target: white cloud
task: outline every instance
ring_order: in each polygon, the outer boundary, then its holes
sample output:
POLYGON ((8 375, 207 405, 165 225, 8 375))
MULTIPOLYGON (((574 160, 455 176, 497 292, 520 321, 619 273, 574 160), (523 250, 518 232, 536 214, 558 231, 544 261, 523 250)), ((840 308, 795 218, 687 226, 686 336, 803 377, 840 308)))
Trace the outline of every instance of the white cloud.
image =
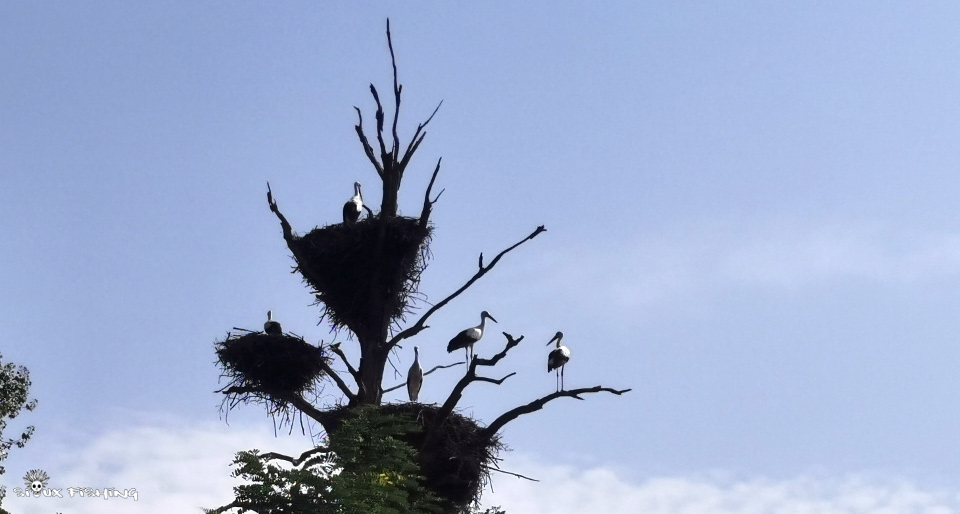
POLYGON ((546 465, 522 459, 511 459, 511 470, 542 480, 536 483, 502 475, 494 476, 494 492, 484 496, 484 505, 500 505, 510 514, 559 514, 591 512, 602 512, 608 514, 782 514, 948 514, 960 512, 960 502, 957 492, 933 487, 925 488, 905 479, 881 479, 869 480, 857 475, 834 478, 819 478, 801 477, 784 480, 760 478, 733 480, 710 477, 659 477, 632 483, 611 469, 600 467, 577 470, 571 467, 546 465))
MULTIPOLYGON (((715 475, 692 477, 658 477, 632 482, 613 469, 601 466, 572 467, 544 464, 512 454, 508 470, 540 479, 536 484, 507 475, 495 474, 494 491, 484 494, 485 505, 501 505, 510 514, 556 514, 596 512, 611 514, 857 514, 945 514, 960 513, 960 501, 957 490, 921 485, 908 479, 887 479, 852 475, 836 478, 799 477, 783 480, 764 478, 732 479, 715 475)), ((4 507, 19 514, 48 514, 55 511, 82 514, 200 512, 199 507, 214 507, 230 501, 235 480, 229 477, 229 463, 235 450, 256 447, 293 454, 306 448, 303 437, 274 437, 265 431, 210 425, 197 428, 142 426, 110 432, 65 455, 55 469, 44 469, 51 477, 50 487, 66 488, 72 485, 96 487, 137 488, 140 500, 71 498, 19 498, 8 496, 4 507)), ((6 475, 8 488, 19 486, 17 476, 6 475)))
POLYGON ((275 437, 263 430, 242 429, 218 424, 211 424, 200 427, 174 426, 141 426, 109 432, 74 450, 65 452, 57 460, 58 464, 50 469, 43 469, 50 477, 49 488, 62 488, 63 498, 32 497, 20 498, 13 496, 13 487, 24 487, 20 480, 23 472, 9 468, 4 478, 8 488, 4 508, 17 514, 48 514, 52 512, 69 512, 74 514, 169 513, 201 512, 200 507, 212 508, 228 503, 232 498, 232 487, 241 482, 230 477, 232 457, 237 451, 255 448, 296 454, 308 448, 309 442, 301 437, 275 437), (69 487, 114 488, 120 490, 134 488, 138 491, 138 500, 69 497, 69 487))

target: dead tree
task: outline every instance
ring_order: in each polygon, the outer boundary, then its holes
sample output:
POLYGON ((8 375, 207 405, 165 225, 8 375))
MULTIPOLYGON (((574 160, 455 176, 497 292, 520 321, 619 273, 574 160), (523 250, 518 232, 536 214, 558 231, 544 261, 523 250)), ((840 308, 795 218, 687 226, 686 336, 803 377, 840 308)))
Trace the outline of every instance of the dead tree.
MULTIPOLYGON (((382 183, 382 201, 378 212, 368 211, 357 223, 337 223, 318 228, 302 236, 297 235, 281 211, 268 183, 267 198, 269 207, 279 220, 284 240, 296 263, 295 269, 311 289, 326 320, 336 329, 349 331, 360 350, 359 364, 351 363, 338 344, 316 347, 290 335, 271 336, 254 332, 229 337, 218 345, 218 355, 230 384, 220 391, 230 399, 230 406, 255 399, 267 403, 273 413, 289 413, 291 408, 319 423, 331 437, 350 410, 363 405, 381 405, 384 375, 391 349, 426 330, 429 318, 477 282, 509 253, 547 230, 541 225, 485 263, 481 252, 477 271, 458 288, 418 316, 415 322, 404 327, 405 316, 412 313, 409 303, 418 286, 420 275, 425 269, 432 228, 430 216, 443 191, 432 195, 441 164, 438 158, 424 195, 419 218, 397 216, 398 196, 404 174, 425 137, 425 131, 440 105, 418 126, 408 143, 402 146, 398 132, 402 87, 398 80, 396 60, 388 20, 387 37, 393 73, 393 116, 388 125, 378 90, 371 83, 370 92, 375 103, 375 143, 367 137, 362 110, 357 108, 356 134, 364 152, 382 183), (334 408, 317 408, 303 394, 319 379, 327 379, 337 386, 347 402, 334 408), (347 371, 342 377, 331 366, 334 355, 347 371)), ((485 427, 455 412, 464 390, 474 382, 501 384, 514 373, 496 379, 478 374, 479 368, 492 368, 525 338, 505 333, 506 347, 491 358, 474 358, 441 407, 419 404, 390 404, 379 407, 385 412, 416 421, 423 430, 408 435, 405 441, 418 450, 419 462, 429 488, 458 510, 477 500, 484 481, 498 461, 499 431, 510 421, 537 410, 554 399, 566 397, 581 399, 584 394, 604 392, 620 395, 630 390, 598 386, 558 391, 508 411, 485 427)), ((293 463, 290 457, 267 454, 293 463)))

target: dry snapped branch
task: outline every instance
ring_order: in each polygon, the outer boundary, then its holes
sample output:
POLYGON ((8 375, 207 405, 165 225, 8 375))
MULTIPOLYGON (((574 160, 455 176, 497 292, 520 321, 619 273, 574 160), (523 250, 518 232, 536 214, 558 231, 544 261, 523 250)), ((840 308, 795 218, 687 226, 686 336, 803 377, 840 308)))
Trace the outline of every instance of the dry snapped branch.
POLYGON ((430 214, 432 213, 432 207, 439 199, 442 194, 445 190, 441 190, 433 200, 430 199, 430 195, 435 181, 440 169, 441 157, 438 161, 427 188, 424 197, 424 201, 419 223, 420 223, 421 227, 426 227, 428 223, 430 214))

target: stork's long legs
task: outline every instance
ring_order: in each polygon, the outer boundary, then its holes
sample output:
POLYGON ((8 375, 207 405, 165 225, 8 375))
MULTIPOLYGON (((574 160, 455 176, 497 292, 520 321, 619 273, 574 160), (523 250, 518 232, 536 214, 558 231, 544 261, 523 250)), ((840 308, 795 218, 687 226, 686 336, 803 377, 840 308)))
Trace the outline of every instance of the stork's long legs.
POLYGON ((561 392, 564 388, 564 386, 563 379, 565 366, 561 366, 560 369, 560 388, 561 392))

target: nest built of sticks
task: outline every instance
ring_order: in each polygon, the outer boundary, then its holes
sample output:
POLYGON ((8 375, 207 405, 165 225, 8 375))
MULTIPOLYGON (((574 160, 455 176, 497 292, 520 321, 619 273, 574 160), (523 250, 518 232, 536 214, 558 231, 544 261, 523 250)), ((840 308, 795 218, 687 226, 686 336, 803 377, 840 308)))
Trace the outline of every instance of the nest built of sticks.
POLYGON ((298 270, 315 292, 318 302, 324 306, 324 314, 335 328, 347 327, 355 332, 361 327, 377 327, 385 315, 392 321, 403 318, 411 296, 415 291, 427 261, 427 246, 433 228, 421 225, 418 218, 400 217, 375 217, 364 219, 354 224, 335 224, 315 229, 303 236, 295 239, 298 270), (397 290, 396 302, 374 297, 377 293, 391 295, 397 290), (380 307, 385 305, 388 312, 380 312, 380 307))
POLYGON ((230 382, 226 387, 251 388, 267 391, 276 391, 301 393, 309 389, 323 373, 323 363, 330 364, 330 359, 321 347, 312 346, 301 338, 288 335, 270 335, 260 332, 253 332, 241 336, 230 335, 224 340, 215 344, 216 353, 222 368, 222 376, 229 378, 230 382))
MULTIPOLYGON (((505 447, 497 436, 488 439, 480 435, 481 428, 474 419, 452 412, 438 427, 435 420, 440 406, 415 403, 399 403, 378 406, 383 412, 417 424, 422 430, 407 433, 402 439, 413 448, 418 449, 420 469, 425 479, 424 485, 447 503, 445 511, 454 512, 464 511, 479 501, 483 485, 489 482, 490 468, 499 461, 498 455, 505 447)), ((350 410, 345 407, 334 411, 341 416, 350 416, 350 410)))

